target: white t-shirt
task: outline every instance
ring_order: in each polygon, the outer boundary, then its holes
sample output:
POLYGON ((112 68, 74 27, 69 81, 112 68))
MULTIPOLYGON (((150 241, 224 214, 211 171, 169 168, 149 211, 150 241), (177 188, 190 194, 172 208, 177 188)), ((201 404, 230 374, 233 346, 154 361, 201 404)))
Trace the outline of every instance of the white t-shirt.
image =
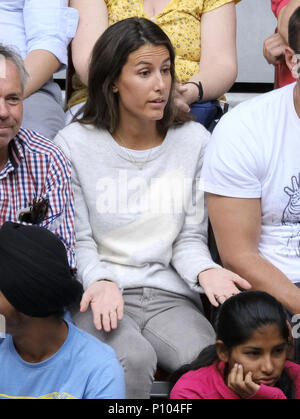
POLYGON ((270 261, 288 277, 294 283, 300 282, 300 120, 295 110, 293 98, 295 83, 285 87, 254 98, 241 104, 225 115, 215 129, 206 151, 202 173, 204 191, 220 195, 239 198, 261 198, 262 216, 262 224, 259 248, 260 255, 270 261))

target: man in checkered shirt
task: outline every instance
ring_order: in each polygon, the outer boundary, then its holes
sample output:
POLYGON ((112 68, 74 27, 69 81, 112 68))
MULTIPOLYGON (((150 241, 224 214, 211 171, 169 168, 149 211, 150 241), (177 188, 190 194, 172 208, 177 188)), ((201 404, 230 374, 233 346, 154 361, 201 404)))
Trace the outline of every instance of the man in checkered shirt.
POLYGON ((42 203, 48 201, 44 215, 38 224, 47 228, 57 235, 65 245, 68 255, 70 267, 75 270, 75 263, 74 248, 75 244, 74 229, 74 216, 73 197, 71 187, 71 171, 70 164, 60 149, 54 143, 35 132, 21 128, 23 113, 23 94, 27 76, 21 57, 12 50, 0 44, 0 226, 6 221, 21 222, 27 221, 22 216, 30 213, 34 202, 42 203))

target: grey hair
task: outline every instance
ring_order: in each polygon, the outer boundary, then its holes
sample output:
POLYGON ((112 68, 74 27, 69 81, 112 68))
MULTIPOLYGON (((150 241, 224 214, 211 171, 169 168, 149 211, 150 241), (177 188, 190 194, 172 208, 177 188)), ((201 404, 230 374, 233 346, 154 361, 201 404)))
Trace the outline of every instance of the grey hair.
POLYGON ((0 65, 1 63, 1 58, 12 61, 16 66, 19 72, 21 79, 22 91, 24 92, 25 87, 27 80, 29 76, 25 68, 23 60, 20 54, 14 49, 10 47, 4 45, 0 43, 0 65))

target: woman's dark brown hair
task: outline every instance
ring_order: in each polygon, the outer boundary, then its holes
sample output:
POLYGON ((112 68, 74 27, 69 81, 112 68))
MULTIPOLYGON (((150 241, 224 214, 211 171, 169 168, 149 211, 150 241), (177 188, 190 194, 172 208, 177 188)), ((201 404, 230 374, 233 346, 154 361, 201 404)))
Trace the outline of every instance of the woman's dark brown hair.
POLYGON ((113 93, 113 85, 120 76, 123 68, 127 61, 129 55, 144 45, 149 44, 157 46, 165 46, 169 52, 171 65, 170 69, 172 80, 171 91, 169 99, 165 109, 163 119, 157 122, 157 128, 160 133, 165 134, 167 130, 171 125, 185 122, 192 119, 188 113, 184 112, 176 111, 173 101, 173 90, 176 78, 175 73, 175 54, 171 42, 168 37, 156 24, 149 20, 142 18, 129 18, 118 22, 108 28, 101 36, 95 44, 92 55, 89 72, 88 98, 86 103, 83 108, 83 116, 74 119, 83 124, 91 124, 99 128, 104 128, 113 133, 117 128, 119 124, 119 103, 118 94, 113 93))

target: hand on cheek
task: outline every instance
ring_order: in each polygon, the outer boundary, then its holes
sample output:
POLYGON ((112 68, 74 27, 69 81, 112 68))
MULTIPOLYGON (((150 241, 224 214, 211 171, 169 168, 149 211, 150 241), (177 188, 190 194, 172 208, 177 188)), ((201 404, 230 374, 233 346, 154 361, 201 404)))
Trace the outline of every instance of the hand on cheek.
POLYGON ((244 378, 243 366, 241 364, 235 363, 228 376, 228 380, 227 384, 230 389, 243 399, 248 398, 254 395, 258 391, 260 386, 252 381, 252 373, 253 372, 249 371, 244 378))

